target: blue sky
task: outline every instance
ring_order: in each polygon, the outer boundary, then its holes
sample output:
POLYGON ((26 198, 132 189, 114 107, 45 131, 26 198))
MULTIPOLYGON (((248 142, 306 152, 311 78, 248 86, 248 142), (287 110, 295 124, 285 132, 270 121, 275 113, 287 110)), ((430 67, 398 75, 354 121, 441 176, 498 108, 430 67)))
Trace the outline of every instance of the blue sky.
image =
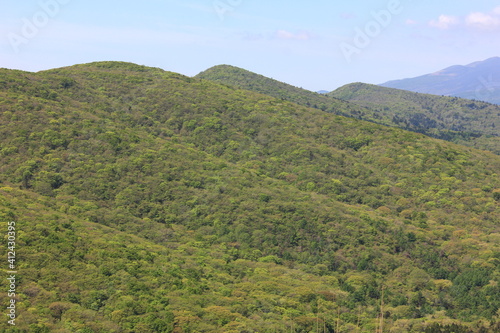
POLYGON ((331 90, 351 82, 381 83, 391 80, 427 74, 455 64, 466 64, 500 55, 500 1, 480 0, 354 0, 350 1, 320 0, 311 1, 253 0, 147 0, 140 1, 118 0, 101 1, 86 0, 4 0, 0 6, 0 67, 34 71, 104 60, 120 60, 161 68, 190 76, 218 64, 231 64, 310 90, 331 90))

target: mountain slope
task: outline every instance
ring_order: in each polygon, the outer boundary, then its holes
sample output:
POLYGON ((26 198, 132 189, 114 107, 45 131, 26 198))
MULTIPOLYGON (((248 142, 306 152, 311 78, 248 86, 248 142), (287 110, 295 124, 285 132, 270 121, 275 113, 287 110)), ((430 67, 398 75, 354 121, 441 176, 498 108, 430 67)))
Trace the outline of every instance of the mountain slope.
POLYGON ((367 110, 325 95, 300 88, 251 72, 241 68, 227 65, 219 65, 202 72, 195 76, 195 78, 202 79, 260 93, 280 99, 296 103, 305 106, 319 109, 337 114, 351 116, 362 113, 367 110))
POLYGON ((428 95, 420 96, 408 94, 404 96, 402 91, 396 92, 370 85, 356 84, 347 85, 328 94, 323 95, 292 86, 233 66, 222 65, 213 67, 197 75, 196 77, 247 90, 253 91, 336 114, 369 121, 389 126, 398 127, 465 145, 500 153, 500 140, 496 137, 487 137, 498 135, 498 131, 491 126, 497 126, 498 118, 495 113, 500 113, 500 108, 486 103, 461 100, 428 95), (446 110, 448 119, 439 120, 443 106, 446 110), (389 103, 389 99, 398 99, 393 101, 389 103), (367 94, 364 98, 361 94, 367 94), (381 97, 376 96, 381 93, 381 97))
POLYGON ((416 92, 459 97, 470 99, 480 100, 496 104, 500 104, 500 57, 495 57, 483 61, 477 62, 464 66, 452 66, 438 72, 408 79, 390 81, 383 84, 381 86, 406 90, 416 92))
MULTIPOLYGON (((325 321, 326 311, 321 317, 309 315, 311 303, 306 298, 318 294, 343 294, 336 279, 330 276, 321 276, 276 264, 277 257, 263 257, 258 260, 238 259, 234 253, 230 255, 224 244, 197 240, 182 226, 173 227, 168 243, 162 245, 149 242, 128 232, 124 232, 66 214, 54 209, 56 201, 25 191, 5 186, 0 189, 2 218, 16 221, 16 228, 21 236, 17 242, 19 266, 16 327, 21 331, 32 332, 44 331, 79 332, 164 332, 198 330, 214 332, 223 327, 225 331, 258 331, 265 327, 295 326, 300 329, 312 328, 312 323, 321 320, 322 325, 332 326, 325 321), (285 299, 292 304, 297 318, 281 318, 265 319, 266 312, 285 299), (262 309, 249 310, 258 298, 262 309), (243 311, 251 311, 253 318, 246 318, 243 311), (276 294, 273 289, 279 290, 281 294, 276 294)), ((4 305, 11 302, 6 293, 2 293, 0 300, 4 305)), ((6 291, 10 287, 2 280, 0 284, 6 291)), ((285 304, 283 309, 293 309, 285 304)))
POLYGON ((500 106, 487 103, 457 98, 415 93, 403 90, 395 89, 360 83, 353 83, 340 88, 330 93, 330 96, 351 102, 370 109, 377 113, 380 118, 379 122, 388 125, 395 125, 405 129, 456 142, 462 144, 493 151, 500 155, 500 106))
POLYGON ((432 324, 455 324, 475 330, 497 326, 498 292, 500 157, 409 132, 339 116, 248 91, 128 63, 102 62, 35 73, 0 70, 1 185, 0 208, 4 221, 15 220, 20 229, 19 254, 19 329, 27 331, 218 332, 312 331, 320 325, 327 329, 374 331, 383 293, 385 329, 421 332, 432 324))

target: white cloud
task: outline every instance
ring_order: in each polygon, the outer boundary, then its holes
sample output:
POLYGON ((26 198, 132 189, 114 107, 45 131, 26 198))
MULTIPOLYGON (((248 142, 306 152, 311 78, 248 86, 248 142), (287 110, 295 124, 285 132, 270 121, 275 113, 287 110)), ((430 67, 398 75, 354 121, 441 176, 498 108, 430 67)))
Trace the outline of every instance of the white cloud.
POLYGON ((285 30, 280 30, 276 32, 276 37, 280 39, 289 40, 297 40, 304 41, 312 39, 312 35, 310 33, 306 32, 293 33, 285 30))
POLYGON ((446 30, 456 25, 460 22, 458 18, 453 16, 443 15, 441 15, 436 22, 436 20, 429 22, 429 25, 436 28, 444 30, 446 30))
POLYGON ((443 30, 447 30, 456 27, 460 26, 465 27, 470 29, 483 30, 494 30, 500 28, 500 5, 489 12, 472 12, 465 16, 460 18, 453 16, 445 15, 441 15, 437 20, 433 20, 429 22, 429 26, 443 30))
POLYGON ((486 30, 493 29, 500 27, 500 7, 499 7, 494 10, 493 14, 487 14, 479 12, 475 12, 470 14, 466 17, 466 22, 467 26, 486 30), (498 14, 495 13, 499 12, 498 14))

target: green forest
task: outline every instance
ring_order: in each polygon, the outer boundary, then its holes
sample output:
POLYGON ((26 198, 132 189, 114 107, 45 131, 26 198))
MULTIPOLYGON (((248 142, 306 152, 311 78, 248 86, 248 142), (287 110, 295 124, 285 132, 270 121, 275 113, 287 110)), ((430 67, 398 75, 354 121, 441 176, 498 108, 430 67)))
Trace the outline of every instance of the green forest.
POLYGON ((500 106, 482 102, 453 97, 448 97, 417 93, 362 83, 349 84, 327 94, 319 94, 262 76, 234 66, 220 65, 211 68, 197 75, 196 77, 224 84, 265 94, 302 105, 319 109, 336 114, 420 133, 436 138, 500 154, 500 106))
POLYGON ((500 106, 494 104, 454 97, 438 96, 411 92, 359 83, 355 83, 340 88, 330 93, 329 95, 364 106, 374 111, 380 123, 388 125, 395 125, 401 128, 422 133, 434 137, 481 149, 490 150, 500 155, 500 106))
MULTIPOLYGON (((495 332, 500 330, 500 156, 495 153, 430 137, 426 135, 349 116, 353 110, 370 109, 337 99, 324 110, 288 99, 217 82, 123 62, 99 62, 34 73, 0 69, 0 213, 5 245, 0 250, 7 271, 8 222, 15 222, 17 234, 16 326, 0 321, 0 332, 116 333, 183 332, 495 332)), ((0 283, 0 300, 6 314, 8 282, 6 272, 0 283)))

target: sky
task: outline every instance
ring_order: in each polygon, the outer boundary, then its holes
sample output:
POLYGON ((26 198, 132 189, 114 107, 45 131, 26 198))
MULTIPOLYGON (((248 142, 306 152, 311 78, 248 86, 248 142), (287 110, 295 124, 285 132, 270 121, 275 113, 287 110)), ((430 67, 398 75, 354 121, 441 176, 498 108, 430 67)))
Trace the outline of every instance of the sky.
POLYGON ((111 60, 132 62, 192 76, 215 65, 226 64, 240 67, 309 90, 333 90, 345 84, 356 82, 379 84, 391 80, 412 77, 434 72, 453 65, 464 65, 500 55, 500 1, 484 0, 314 0, 310 1, 256 0, 146 0, 139 1, 121 0, 1 0, 0 5, 0 67, 32 72, 90 62, 111 60))

